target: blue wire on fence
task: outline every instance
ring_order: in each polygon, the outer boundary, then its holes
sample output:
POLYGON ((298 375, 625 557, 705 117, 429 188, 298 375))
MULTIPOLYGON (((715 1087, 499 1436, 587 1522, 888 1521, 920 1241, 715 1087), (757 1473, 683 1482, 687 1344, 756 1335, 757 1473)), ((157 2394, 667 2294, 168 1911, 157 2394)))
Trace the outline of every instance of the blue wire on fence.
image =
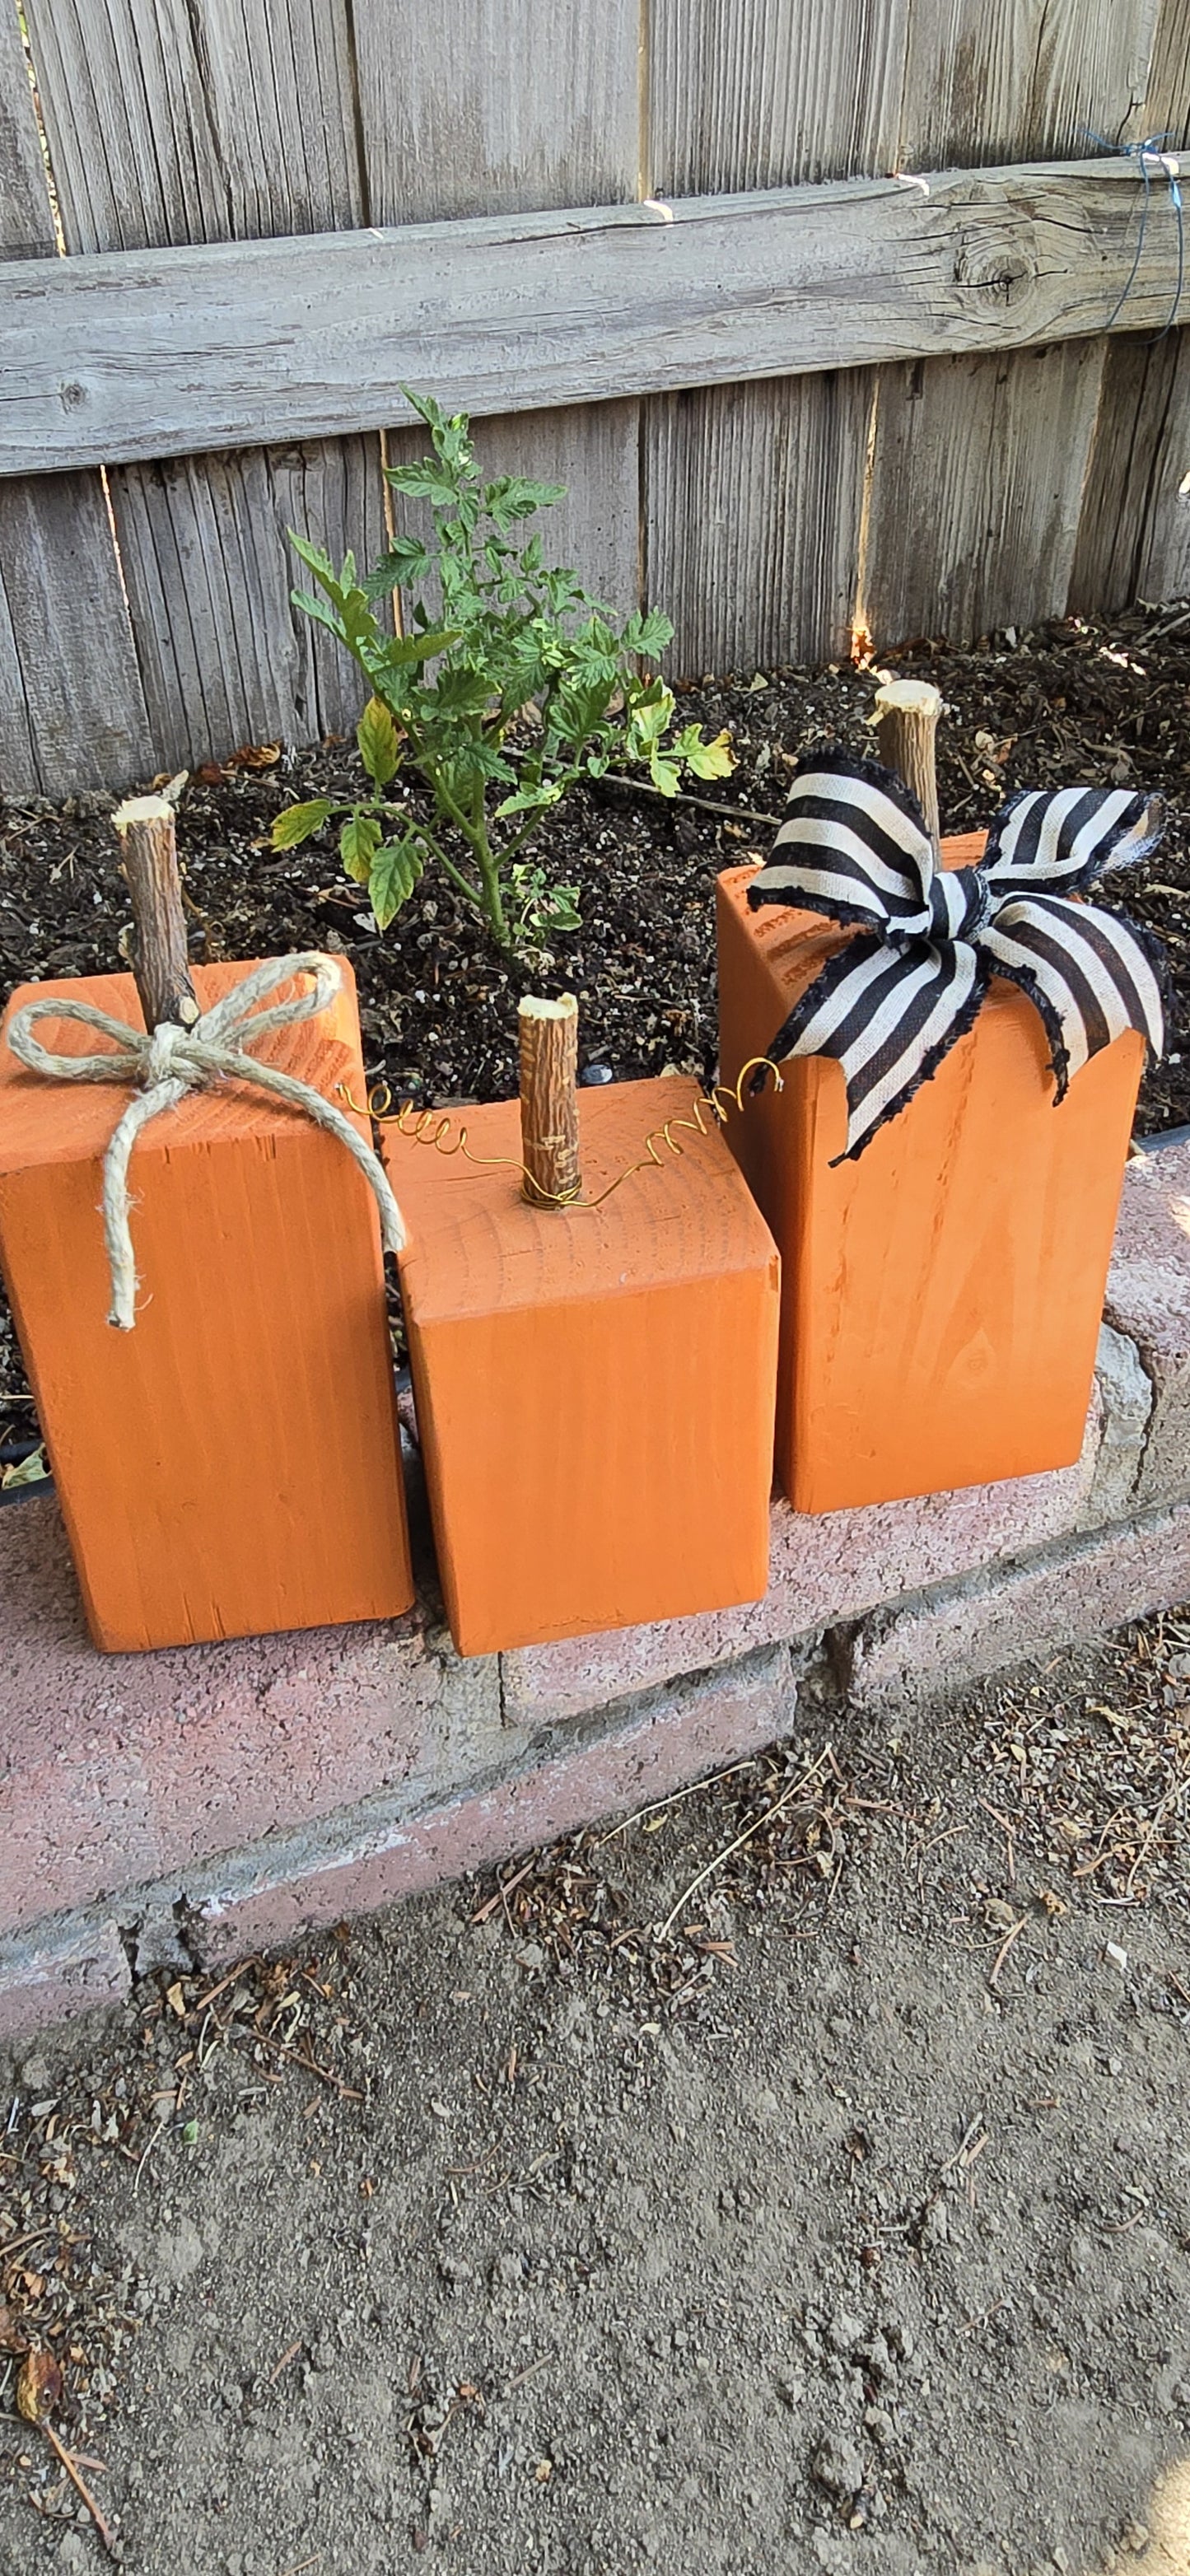
POLYGON ((1086 136, 1115 157, 1135 158, 1143 189, 1140 229, 1129 277, 1103 329, 1112 329, 1136 283, 1146 238, 1152 195, 1151 162, 1169 185, 1169 203, 1175 213, 1177 228, 1177 273, 1174 300, 1167 321, 1154 336, 1154 346, 1167 336, 1177 321, 1185 280, 1185 230, 1179 159, 1163 150, 1168 134, 1156 135, 1126 146, 1114 144, 1088 127, 1086 136))

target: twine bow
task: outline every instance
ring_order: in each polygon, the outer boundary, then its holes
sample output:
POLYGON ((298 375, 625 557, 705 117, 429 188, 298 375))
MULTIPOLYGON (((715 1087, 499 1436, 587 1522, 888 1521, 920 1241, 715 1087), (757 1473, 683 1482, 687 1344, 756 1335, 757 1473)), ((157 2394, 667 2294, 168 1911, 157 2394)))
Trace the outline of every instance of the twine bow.
POLYGON ((9 1048, 28 1069, 56 1081, 140 1085, 114 1130, 104 1160, 102 1213, 112 1292, 108 1322, 121 1331, 134 1330, 137 1280, 130 1226, 128 1168, 137 1137, 151 1120, 177 1106, 189 1092, 233 1080, 270 1093, 335 1136, 355 1160, 376 1198, 385 1250, 397 1253, 407 1240, 399 1208, 379 1158, 340 1109, 309 1084, 248 1053, 271 1030, 317 1017, 331 1002, 341 986, 340 969, 326 955, 304 953, 264 962, 187 1028, 164 1022, 147 1034, 85 1002, 48 997, 27 1003, 15 1014, 6 1032, 9 1048), (33 1033, 37 1021, 75 1021, 111 1039, 113 1050, 89 1055, 61 1055, 48 1050, 33 1033), (254 1006, 291 980, 312 976, 312 988, 259 1011, 254 1006))
POLYGON ((795 775, 771 858, 748 884, 749 905, 791 904, 858 927, 858 935, 832 955, 801 997, 769 1047, 771 1057, 826 1055, 842 1064, 849 1120, 843 1160, 859 1157, 881 1125, 899 1113, 973 1023, 995 974, 1017 983, 1038 1010, 1050 1042, 1058 1105, 1081 1065, 1129 1027, 1143 1035, 1158 1057, 1165 1047, 1164 968, 1158 944, 1134 921, 1078 900, 1104 872, 1144 858, 1162 836, 1165 815, 1160 800, 1122 790, 1023 791, 1009 800, 991 826, 984 856, 975 867, 940 869, 920 808, 909 790, 888 769, 828 751, 807 759, 795 775))

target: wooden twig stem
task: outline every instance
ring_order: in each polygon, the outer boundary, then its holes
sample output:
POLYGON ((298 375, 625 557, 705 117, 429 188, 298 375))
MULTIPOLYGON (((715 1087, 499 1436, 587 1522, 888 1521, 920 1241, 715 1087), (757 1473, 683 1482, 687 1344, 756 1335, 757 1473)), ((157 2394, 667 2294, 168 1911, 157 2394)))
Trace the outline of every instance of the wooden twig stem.
POLYGON ((581 1192, 577 1104, 578 1006, 576 996, 567 994, 555 1001, 526 996, 519 1004, 519 1058, 522 1155, 526 1175, 522 1194, 531 1205, 559 1206, 574 1202, 581 1192))
POLYGON ((895 679, 882 683, 875 700, 877 741, 881 760, 902 779, 918 799, 937 853, 940 839, 940 824, 936 776, 936 730, 943 703, 940 691, 928 682, 910 679, 895 679))
POLYGON ((166 797, 151 795, 124 801, 112 818, 122 844, 124 870, 130 893, 137 936, 133 969, 147 1031, 166 1021, 190 1028, 200 1016, 200 1007, 189 970, 187 937, 176 849, 174 808, 166 797))

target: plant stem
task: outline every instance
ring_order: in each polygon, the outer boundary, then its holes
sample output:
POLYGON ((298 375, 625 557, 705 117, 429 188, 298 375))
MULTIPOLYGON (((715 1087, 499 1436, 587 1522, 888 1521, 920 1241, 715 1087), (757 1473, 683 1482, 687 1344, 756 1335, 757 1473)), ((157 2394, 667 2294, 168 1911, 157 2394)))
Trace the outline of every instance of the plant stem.
POLYGON ((422 826, 418 826, 419 831, 427 849, 472 907, 482 913, 484 909, 483 895, 449 856, 440 842, 422 826))
POLYGON ((650 782, 607 770, 591 782, 596 786, 606 784, 636 794, 657 798, 669 805, 687 805, 697 807, 730 820, 756 823, 774 831, 780 827, 781 818, 741 806, 731 806, 685 791, 667 795, 650 782))
POLYGON ((510 948, 512 944, 503 905, 500 881, 500 861, 493 855, 488 837, 483 779, 476 779, 472 792, 472 821, 468 837, 480 870, 484 892, 484 908, 494 935, 501 947, 510 948))

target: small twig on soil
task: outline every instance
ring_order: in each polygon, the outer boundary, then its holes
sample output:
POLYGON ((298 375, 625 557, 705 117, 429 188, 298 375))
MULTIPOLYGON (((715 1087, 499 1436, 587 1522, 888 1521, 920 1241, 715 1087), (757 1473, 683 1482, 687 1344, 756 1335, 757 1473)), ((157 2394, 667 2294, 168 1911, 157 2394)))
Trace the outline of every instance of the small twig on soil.
POLYGON ((310 2056, 306 2056, 292 2048, 271 2040, 265 2033, 256 2033, 255 2043, 270 2049, 276 2054, 297 2064, 306 2072, 315 2076, 346 2099, 361 2101, 366 2097, 359 2090, 351 2087, 332 2071, 323 2067, 310 2056))
POLYGON ((1010 1949, 1028 1921, 1027 1915, 1022 1915, 1006 1934, 999 1950, 988 1980, 989 1986, 994 1986, 1010 1949))
POLYGON ((827 1761, 833 1763, 833 1751, 828 1745, 810 1772, 788 1787, 774 1803, 755 1818, 749 1826, 699 1871, 672 1908, 664 1923, 658 1927, 656 1938, 663 1940, 667 1938, 677 1917, 700 1887, 717 1869, 766 1825, 795 1797, 814 1785, 827 1761))
POLYGON ((0 2241, 0 2260, 7 2262, 16 2252, 45 2239, 55 2236, 57 2232, 52 2221, 16 2237, 0 2241))
POLYGON ((513 2375, 507 2382, 503 2393, 507 2397, 548 2365, 553 2356, 548 2355, 540 2357, 513 2375))
POLYGON ((108 2554, 114 2557, 118 2555, 117 2546, 100 2508, 81 2475, 76 2463, 48 2422, 41 2420, 40 2429, 90 2514, 100 2541, 108 2554))
POLYGON ((137 2195, 145 2166, 155 2146, 166 2130, 169 2124, 168 2117, 158 2121, 152 2132, 138 2163, 133 2186, 133 2195, 137 2195))
POLYGON ((530 1872, 535 1864, 535 1855, 509 1880, 500 1884, 495 1894, 480 1907, 469 1919, 473 1926, 482 1923, 495 1911, 502 1901, 530 1872))
POLYGON ((635 1811, 623 1819, 595 1842, 591 1848, 598 1850, 632 1826, 655 1814, 660 1813, 740 1773, 753 1767, 753 1756, 746 1761, 738 1763, 719 1773, 697 1781, 659 1801, 635 1811))
POLYGON ((731 821, 756 823, 774 832, 780 828, 781 818, 741 806, 732 806, 684 791, 670 795, 643 780, 636 780, 624 774, 605 772, 600 783, 659 800, 667 805, 682 805, 696 807, 731 821))
POLYGON ((267 2385, 272 2386, 286 2368, 303 2349, 303 2338, 299 2337, 280 2357, 269 2374, 267 2385))

